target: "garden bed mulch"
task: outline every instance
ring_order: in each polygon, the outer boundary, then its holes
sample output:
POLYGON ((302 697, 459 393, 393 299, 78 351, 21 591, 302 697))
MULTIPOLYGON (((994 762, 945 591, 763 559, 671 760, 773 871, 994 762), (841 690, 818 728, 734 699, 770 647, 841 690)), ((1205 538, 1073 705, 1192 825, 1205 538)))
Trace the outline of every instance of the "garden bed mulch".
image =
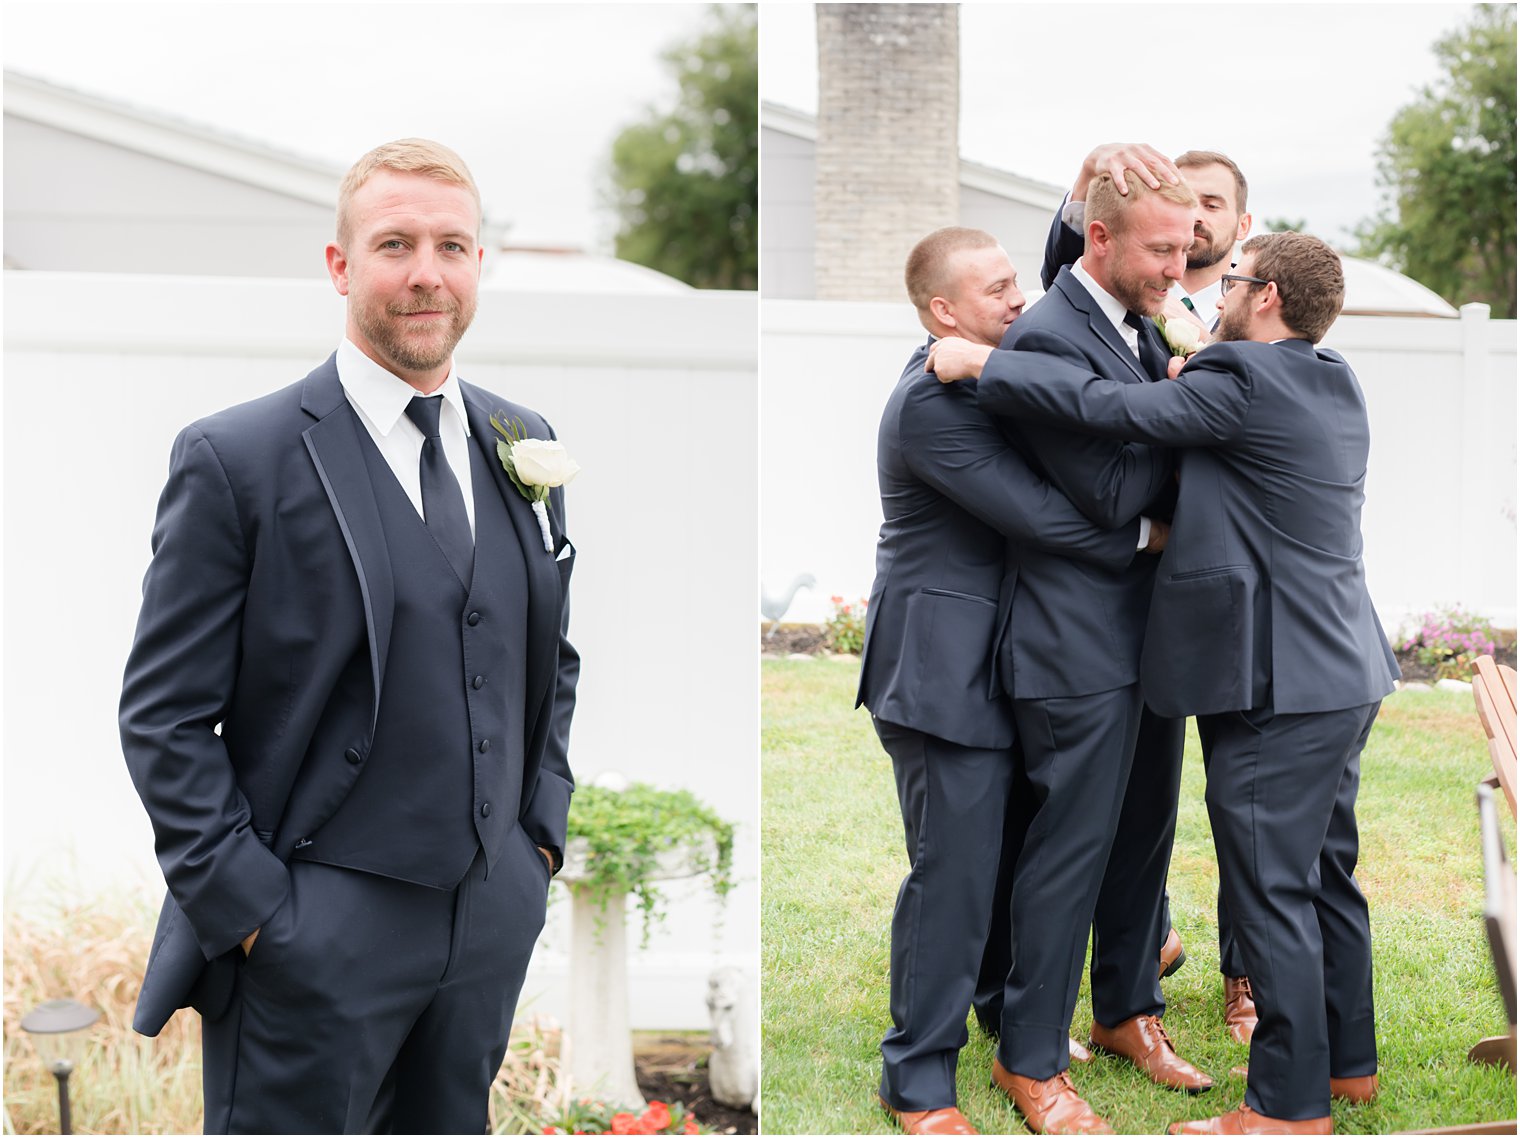
MULTIPOLYGON (((801 624, 782 624, 768 637, 764 625, 761 631, 761 651, 763 655, 783 657, 792 654, 820 655, 828 651, 825 627, 821 625, 801 624)), ((1419 663, 1413 652, 1395 652, 1405 682, 1433 683, 1437 678, 1437 666, 1419 663)), ((1496 662, 1516 667, 1516 645, 1513 633, 1502 633, 1494 655, 1496 662)))
POLYGON ((639 1036, 635 1040, 635 1075, 640 1088, 647 1101, 680 1102, 694 1114, 700 1125, 718 1134, 758 1134, 757 1117, 752 1111, 735 1109, 718 1102, 712 1096, 708 1082, 706 1062, 711 1049, 704 1037, 673 1035, 639 1036))

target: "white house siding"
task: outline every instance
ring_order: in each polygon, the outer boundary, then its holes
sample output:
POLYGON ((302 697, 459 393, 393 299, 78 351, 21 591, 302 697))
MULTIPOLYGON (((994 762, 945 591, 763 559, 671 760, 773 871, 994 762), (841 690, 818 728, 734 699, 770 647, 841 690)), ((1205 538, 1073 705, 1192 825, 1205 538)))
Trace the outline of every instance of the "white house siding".
POLYGON ((167 274, 193 274, 326 279, 322 249, 333 236, 333 205, 315 203, 8 113, 4 117, 5 254, 8 266, 37 270, 167 274))

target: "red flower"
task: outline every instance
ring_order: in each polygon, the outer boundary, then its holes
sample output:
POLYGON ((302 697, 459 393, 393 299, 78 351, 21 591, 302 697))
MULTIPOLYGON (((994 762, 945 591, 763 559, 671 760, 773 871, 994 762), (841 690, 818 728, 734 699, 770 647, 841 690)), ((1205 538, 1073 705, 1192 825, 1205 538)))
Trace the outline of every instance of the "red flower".
POLYGON ((698 1126, 693 1114, 687 1114, 685 1124, 682 1133, 687 1134, 694 1134, 698 1133, 698 1126))
POLYGON ((670 1125, 671 1117, 667 1103, 659 1101, 652 1101, 640 1120, 651 1128, 650 1133, 658 1133, 670 1125))
POLYGON ((622 1135, 638 1133, 637 1121, 631 1113, 623 1112, 613 1113, 610 1122, 610 1133, 622 1135))

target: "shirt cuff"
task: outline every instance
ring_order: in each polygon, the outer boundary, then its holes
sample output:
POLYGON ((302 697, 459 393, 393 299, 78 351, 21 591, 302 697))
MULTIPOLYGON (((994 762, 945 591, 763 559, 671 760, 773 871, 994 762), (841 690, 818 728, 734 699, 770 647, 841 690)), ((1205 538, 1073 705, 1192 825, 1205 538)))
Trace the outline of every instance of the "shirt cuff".
POLYGON ((1060 214, 1062 223, 1076 232, 1083 232, 1085 217, 1085 201, 1074 201, 1068 200, 1063 206, 1060 214))
POLYGON ((1140 516, 1140 522, 1138 542, 1136 550, 1144 550, 1149 541, 1152 526, 1151 519, 1146 516, 1140 516))

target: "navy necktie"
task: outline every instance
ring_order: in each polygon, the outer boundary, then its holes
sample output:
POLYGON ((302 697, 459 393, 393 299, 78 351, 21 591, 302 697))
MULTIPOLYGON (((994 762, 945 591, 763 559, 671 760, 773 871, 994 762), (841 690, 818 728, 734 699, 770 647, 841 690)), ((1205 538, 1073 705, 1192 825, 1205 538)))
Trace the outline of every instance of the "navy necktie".
POLYGON ((1159 335, 1152 321, 1143 318, 1132 312, 1125 315, 1124 323, 1135 329, 1138 336, 1139 358, 1142 368, 1152 380, 1164 379, 1167 374, 1169 355, 1158 342, 1159 335))
POLYGON ((469 589, 473 569, 474 545, 460 485, 444 455, 439 426, 443 398, 418 396, 411 399, 406 409, 406 415, 425 435, 420 461, 420 472, 425 524, 463 584, 469 589))

